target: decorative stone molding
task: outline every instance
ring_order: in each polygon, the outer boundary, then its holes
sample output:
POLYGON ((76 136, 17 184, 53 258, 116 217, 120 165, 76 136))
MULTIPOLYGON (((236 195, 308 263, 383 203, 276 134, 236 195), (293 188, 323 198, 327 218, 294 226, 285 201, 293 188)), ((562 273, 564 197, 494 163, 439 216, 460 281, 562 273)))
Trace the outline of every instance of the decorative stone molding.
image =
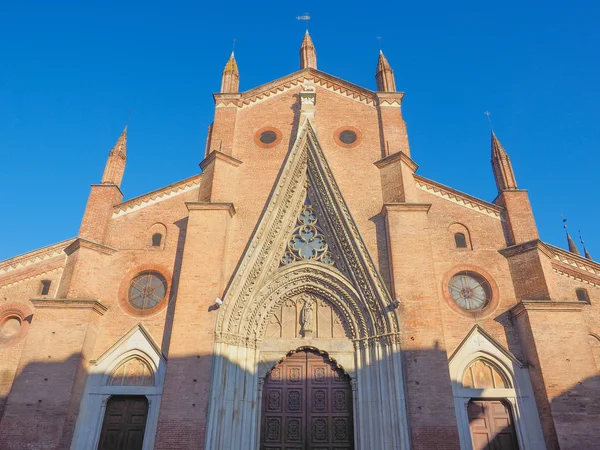
POLYGON ((118 249, 96 242, 83 238, 76 238, 71 244, 64 249, 64 252, 69 256, 76 251, 82 248, 90 249, 107 255, 111 255, 119 251, 118 249))
POLYGON ((185 204, 189 211, 196 210, 223 210, 229 213, 230 217, 234 216, 236 212, 233 203, 223 203, 201 202, 186 202, 185 204))
POLYGON ((206 156, 204 160, 200 162, 200 168, 204 171, 212 163, 216 160, 220 160, 225 162, 233 166, 233 167, 237 167, 243 163, 242 161, 218 150, 213 150, 206 156))
POLYGON ((158 203, 185 193, 195 189, 199 188, 201 182, 202 174, 191 177, 170 185, 135 198, 126 201, 115 206, 113 210, 112 218, 116 218, 158 203))
POLYGON ((46 298, 32 298, 30 300, 36 309, 71 309, 90 310, 99 315, 102 316, 109 309, 99 301, 94 299, 68 299, 46 298))
POLYGON ((563 301, 541 300, 522 300, 509 311, 516 317, 528 311, 542 311, 565 312, 579 312, 589 304, 578 301, 563 301))
POLYGON ((64 260, 64 249, 70 245, 76 238, 72 238, 52 245, 17 256, 0 262, 0 276, 8 273, 14 271, 28 267, 32 265, 58 257, 62 257, 64 260))
POLYGON ((398 152, 387 156, 375 162, 374 161, 374 165, 380 169, 398 161, 402 161, 404 163, 410 168, 413 173, 417 170, 419 166, 407 155, 403 152, 398 152))
POLYGON ((478 212, 498 220, 503 220, 503 215, 504 209, 495 205, 476 198, 441 184, 417 175, 414 175, 416 186, 419 189, 464 207, 478 212))

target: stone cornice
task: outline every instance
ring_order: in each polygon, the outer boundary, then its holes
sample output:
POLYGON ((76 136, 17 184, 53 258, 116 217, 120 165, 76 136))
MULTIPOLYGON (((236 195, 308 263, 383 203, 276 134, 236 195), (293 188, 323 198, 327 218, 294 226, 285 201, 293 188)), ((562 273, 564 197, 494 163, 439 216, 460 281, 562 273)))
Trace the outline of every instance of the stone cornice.
POLYGON ((378 101, 378 105, 382 107, 386 107, 390 106, 399 107, 402 105, 402 101, 404 96, 404 92, 377 92, 375 94, 378 101))
POLYGON ((565 301, 537 300, 523 300, 510 309, 511 314, 516 317, 528 311, 541 311, 564 312, 579 312, 588 304, 583 302, 571 301, 573 302, 565 301))
POLYGON ((553 254, 553 259, 558 262, 571 266, 571 268, 586 272, 591 275, 594 275, 600 278, 600 263, 588 259, 549 244, 545 243, 544 244, 553 254))
POLYGON ((424 191, 476 211, 497 219, 502 221, 503 208, 493 204, 469 195, 439 183, 415 174, 414 176, 417 188, 424 191))
POLYGON ((109 309, 97 300, 91 299, 62 299, 40 298, 31 298, 30 300, 36 309, 44 308, 49 309, 79 309, 90 310, 101 316, 109 309))
MULTIPOLYGON (((333 92, 338 93, 354 100, 375 107, 377 102, 376 93, 369 90, 353 84, 339 78, 311 68, 307 68, 283 77, 245 92, 242 95, 238 107, 243 108, 270 97, 297 87, 304 83, 309 82, 315 85, 333 92)), ((398 95, 403 93, 392 93, 398 95)))
POLYGON ((228 163, 235 167, 237 167, 244 162, 240 161, 242 160, 237 159, 232 156, 222 152, 218 150, 212 150, 200 164, 200 168, 204 171, 208 165, 217 159, 228 163))
POLYGON ((234 106, 236 107, 240 105, 240 100, 243 94, 239 93, 214 93, 213 98, 216 106, 220 107, 225 106, 234 106))
POLYGON ((374 161, 374 165, 380 169, 385 167, 398 161, 405 163, 414 173, 418 168, 419 166, 407 155, 403 152, 398 152, 387 156, 375 162, 374 161))
POLYGON ((67 240, 20 255, 0 262, 0 276, 12 271, 14 271, 59 256, 64 256, 63 250, 74 241, 75 237, 67 240))
POLYGON ((553 252, 549 249, 547 245, 538 239, 529 241, 511 246, 499 250, 499 253, 508 258, 517 255, 522 254, 534 250, 539 250, 543 254, 549 258, 553 258, 553 252))
POLYGON ((112 218, 118 217, 128 213, 136 211, 159 202, 187 192, 200 186, 202 174, 198 174, 167 186, 135 198, 123 202, 114 206, 112 218))
POLYGON ((201 202, 186 202, 185 204, 189 211, 198 210, 222 210, 227 211, 232 218, 235 215, 236 211, 233 203, 223 203, 201 202))
POLYGON ((85 248, 97 251, 104 254, 111 255, 117 252, 118 249, 96 242, 82 238, 77 238, 68 246, 63 250, 68 256, 76 251, 81 248, 85 248))
POLYGON ((428 213, 432 205, 433 204, 427 203, 385 203, 382 209, 382 213, 385 217, 390 211, 395 211, 424 212, 428 213))

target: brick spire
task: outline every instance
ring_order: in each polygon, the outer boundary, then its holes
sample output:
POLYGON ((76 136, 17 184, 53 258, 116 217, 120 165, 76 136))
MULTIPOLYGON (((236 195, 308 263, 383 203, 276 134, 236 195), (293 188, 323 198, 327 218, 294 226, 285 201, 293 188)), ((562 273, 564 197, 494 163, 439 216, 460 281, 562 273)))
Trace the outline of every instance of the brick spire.
POLYGON ((494 175, 498 191, 500 193, 505 190, 514 190, 518 189, 511 163, 508 155, 500 143, 494 132, 492 130, 491 137, 491 161, 494 175))
POLYGON ((234 52, 232 52, 230 57, 226 64, 226 65, 222 74, 221 93, 237 93, 239 90, 239 78, 240 78, 237 64, 234 56, 234 52))
POLYGON ((580 253, 570 235, 568 231, 565 226, 566 235, 568 243, 568 247, 570 252, 576 254, 576 255, 580 255, 580 253))
POLYGON ((120 187, 124 173, 126 160, 127 160, 126 154, 127 138, 127 126, 126 125, 115 145, 109 154, 102 179, 101 184, 112 184, 120 187))
POLYGON ((381 92, 396 92, 395 80, 393 71, 390 65, 382 51, 380 50, 377 67, 376 76, 377 90, 381 92))
POLYGON ((317 69, 317 60, 316 51, 312 40, 307 29, 300 49, 300 68, 303 69, 310 68, 317 69))

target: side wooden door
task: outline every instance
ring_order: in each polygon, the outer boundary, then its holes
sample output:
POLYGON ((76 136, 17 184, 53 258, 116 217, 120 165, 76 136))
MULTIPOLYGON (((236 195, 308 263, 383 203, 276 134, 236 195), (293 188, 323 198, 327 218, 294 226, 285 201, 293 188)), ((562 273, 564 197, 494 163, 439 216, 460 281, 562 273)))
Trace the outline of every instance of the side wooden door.
POLYGON ((513 422, 510 405, 506 402, 501 400, 485 400, 471 400, 467 406, 471 434, 474 450, 517 450, 519 449, 513 422))
POLYGON ((148 412, 148 402, 145 396, 113 396, 108 400, 101 433, 98 450, 141 450, 143 445, 144 434, 148 412))

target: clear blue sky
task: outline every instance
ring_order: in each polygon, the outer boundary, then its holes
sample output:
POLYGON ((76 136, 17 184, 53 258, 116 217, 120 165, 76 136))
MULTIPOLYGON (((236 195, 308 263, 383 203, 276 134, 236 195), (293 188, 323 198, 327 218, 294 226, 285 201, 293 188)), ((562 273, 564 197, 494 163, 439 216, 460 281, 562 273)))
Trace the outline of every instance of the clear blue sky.
MULTIPOLYGON (((214 108, 211 93, 219 89, 221 72, 230 52, 233 38, 237 38, 236 53, 243 91, 298 70, 298 51, 305 28, 294 17, 305 12, 284 2, 214 2, 98 1, 26 1, 4 2, 0 9, 0 147, 2 151, 0 244, 0 260, 76 236, 91 184, 100 181, 106 157, 125 124, 129 108, 133 110, 129 125, 128 162, 122 189, 128 199, 197 173, 214 108)), ((321 2, 311 9, 310 31, 317 49, 319 69, 373 90, 378 47, 376 36, 382 36, 383 49, 395 71, 397 88, 406 92, 403 108, 413 155, 422 175, 491 202, 496 193, 490 164, 489 131, 484 111, 491 111, 495 131, 512 159, 520 188, 528 188, 542 240, 565 247, 560 215, 566 215, 573 235, 581 228, 592 256, 600 260, 600 203, 598 199, 600 150, 600 5, 595 1, 497 2, 467 0, 462 2, 344 2, 321 2)))

